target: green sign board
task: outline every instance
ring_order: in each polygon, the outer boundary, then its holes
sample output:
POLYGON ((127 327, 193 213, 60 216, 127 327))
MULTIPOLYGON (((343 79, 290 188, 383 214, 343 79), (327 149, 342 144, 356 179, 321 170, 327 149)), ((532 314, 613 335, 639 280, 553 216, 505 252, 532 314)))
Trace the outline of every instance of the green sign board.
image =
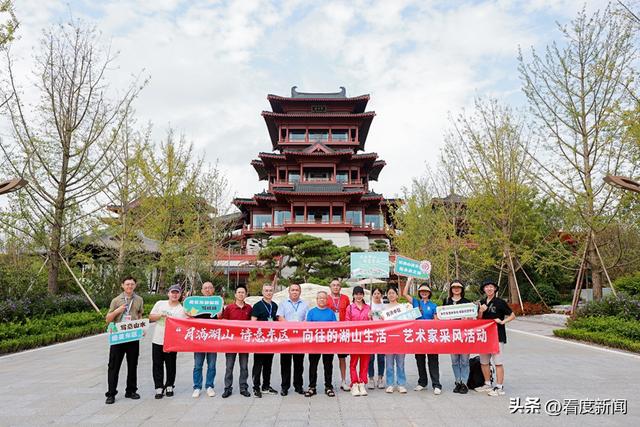
POLYGON ((222 297, 217 295, 215 296, 191 296, 186 298, 183 303, 184 310, 188 315, 195 316, 202 314, 209 314, 214 316, 221 312, 224 306, 224 301, 222 297))
POLYGON ((350 255, 350 269, 352 278, 388 278, 390 266, 388 252, 352 252, 350 255))
POLYGON ((428 261, 417 261, 403 256, 397 255, 395 265, 395 273, 398 275, 412 277, 422 280, 428 280, 430 275, 431 267, 431 263, 428 261))

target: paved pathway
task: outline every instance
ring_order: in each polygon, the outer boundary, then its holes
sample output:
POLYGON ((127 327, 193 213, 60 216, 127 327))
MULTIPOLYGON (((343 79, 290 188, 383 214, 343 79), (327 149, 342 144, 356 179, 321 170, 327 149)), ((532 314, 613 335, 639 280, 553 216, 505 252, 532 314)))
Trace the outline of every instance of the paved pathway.
MULTIPOLYGON (((224 401, 221 396, 225 357, 218 357, 216 384, 217 397, 209 398, 203 394, 198 400, 191 398, 192 355, 179 354, 176 397, 154 400, 151 374, 150 335, 142 342, 139 372, 140 401, 123 399, 125 362, 121 375, 121 391, 114 405, 104 405, 107 356, 106 336, 102 335, 0 358, 0 426, 74 425, 153 426, 175 425, 274 426, 385 426, 424 425, 461 426, 532 425, 640 425, 640 357, 551 338, 551 326, 535 322, 517 320, 510 325, 506 361, 506 397, 494 398, 474 392, 464 396, 451 393, 453 382, 449 356, 440 356, 441 380, 445 387, 443 395, 435 396, 429 391, 389 395, 380 390, 372 391, 368 397, 354 397, 342 391, 333 399, 320 394, 312 398, 292 394, 286 397, 266 396, 262 399, 246 398, 236 393, 224 401), (628 414, 611 416, 581 415, 547 416, 543 410, 541 415, 509 414, 509 397, 539 397, 543 403, 551 399, 628 399, 628 414)), ((410 390, 416 385, 417 374, 414 358, 407 354, 406 365, 410 390)), ((272 384, 279 386, 279 367, 276 355, 272 384)), ((338 382, 337 361, 335 361, 335 386, 338 382)))

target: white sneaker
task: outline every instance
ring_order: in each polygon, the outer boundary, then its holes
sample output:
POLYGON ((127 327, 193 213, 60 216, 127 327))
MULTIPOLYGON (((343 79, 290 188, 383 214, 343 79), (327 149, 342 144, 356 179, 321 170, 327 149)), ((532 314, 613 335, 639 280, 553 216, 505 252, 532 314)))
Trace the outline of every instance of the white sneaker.
POLYGON ((392 386, 388 386, 387 388, 386 386, 385 392, 388 393, 393 393, 394 391, 394 387, 392 386))
POLYGON ((399 393, 404 394, 408 393, 406 388, 402 386, 398 386, 398 389, 399 393))
POLYGON ((358 383, 354 383, 351 388, 351 394, 356 397, 361 395, 360 390, 359 384, 358 383))
POLYGON ((385 388, 385 384, 383 378, 381 377, 379 377, 377 383, 377 388, 379 389, 383 389, 385 388))
POLYGON ((490 396, 501 396, 505 395, 505 392, 503 388, 501 387, 495 387, 487 394, 490 396))
POLYGON ((216 394, 213 388, 212 387, 208 387, 206 391, 208 396, 210 397, 214 397, 216 394))
POLYGON ((426 388, 420 385, 417 385, 414 389, 414 391, 421 391, 425 389, 426 388))
POLYGON ((491 385, 485 384, 484 385, 480 387, 476 387, 474 390, 477 392, 488 392, 492 390, 492 389, 491 385))
POLYGON ((436 395, 440 395, 442 392, 441 388, 437 387, 435 387, 433 391, 433 394, 436 395))
POLYGON ((192 398, 199 398, 201 391, 200 389, 194 389, 192 394, 192 398))
POLYGON ((373 378, 369 378, 367 386, 367 388, 372 390, 376 388, 375 379, 373 378))
POLYGON ((347 383, 347 382, 343 380, 341 386, 342 390, 346 391, 350 391, 351 389, 347 383))
POLYGON ((367 396, 368 394, 366 387, 364 383, 360 383, 359 386, 360 396, 367 396))

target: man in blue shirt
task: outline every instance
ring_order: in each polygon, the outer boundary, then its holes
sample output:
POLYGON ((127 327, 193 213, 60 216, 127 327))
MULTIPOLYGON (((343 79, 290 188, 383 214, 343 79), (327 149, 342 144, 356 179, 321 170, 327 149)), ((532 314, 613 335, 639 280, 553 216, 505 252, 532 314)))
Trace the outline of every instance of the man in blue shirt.
MULTIPOLYGON (((439 361, 438 354, 415 354, 419 376, 418 384, 413 390, 420 391, 426 388, 428 383, 426 362, 428 361, 428 368, 433 387, 433 391, 435 395, 440 395, 442 391, 442 387, 439 380, 439 361)), ((433 320, 436 314, 437 305, 430 300, 431 296, 431 288, 426 284, 421 284, 418 288, 419 299, 410 295, 409 290, 414 278, 408 278, 403 290, 403 295, 407 300, 411 302, 413 307, 419 309, 421 313, 419 320, 433 320)))
MULTIPOLYGON (((334 397, 335 395, 332 384, 333 366, 333 354, 309 354, 309 387, 304 396, 310 397, 316 394, 317 372, 318 364, 321 357, 323 362, 325 393, 327 396, 334 397)), ((328 295, 326 291, 318 291, 316 299, 318 305, 307 313, 307 321, 314 322, 333 322, 337 321, 335 314, 327 305, 328 295)))
MULTIPOLYGON (((285 397, 291 384, 291 366, 293 361, 293 384, 295 392, 299 394, 304 394, 303 383, 304 354, 300 354, 280 353, 281 368, 282 388, 280 394, 285 397)), ((305 321, 308 310, 308 306, 305 301, 300 299, 301 291, 301 286, 295 283, 290 285, 288 290, 289 298, 278 305, 277 314, 278 321, 305 321)))

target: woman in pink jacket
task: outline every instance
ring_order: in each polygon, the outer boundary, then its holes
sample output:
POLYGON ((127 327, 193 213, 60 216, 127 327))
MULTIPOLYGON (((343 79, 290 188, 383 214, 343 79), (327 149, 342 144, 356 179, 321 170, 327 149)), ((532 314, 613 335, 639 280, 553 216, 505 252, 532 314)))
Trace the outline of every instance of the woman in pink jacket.
MULTIPOLYGON (((370 354, 350 354, 351 395, 356 396, 367 396, 366 385, 368 381, 368 367, 370 354)), ((347 307, 345 321, 365 321, 369 320, 370 307, 364 301, 364 289, 360 286, 356 286, 353 291, 353 303, 347 307)))

